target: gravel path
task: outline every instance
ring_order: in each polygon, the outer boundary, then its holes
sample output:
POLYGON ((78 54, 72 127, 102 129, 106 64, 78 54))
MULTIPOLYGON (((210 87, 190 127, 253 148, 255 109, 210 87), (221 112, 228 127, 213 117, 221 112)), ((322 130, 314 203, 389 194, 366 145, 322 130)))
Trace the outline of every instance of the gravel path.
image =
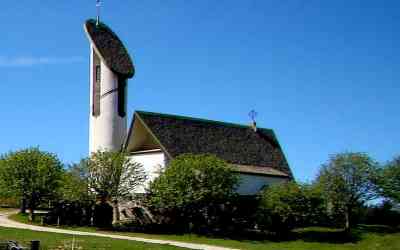
POLYGON ((106 237, 114 239, 118 239, 136 241, 148 243, 160 244, 171 245, 190 249, 207 250, 238 250, 236 249, 227 248, 221 247, 213 246, 202 244, 189 243, 174 241, 164 240, 150 239, 135 237, 126 236, 118 235, 114 235, 99 233, 86 232, 69 230, 38 226, 25 224, 13 221, 8 218, 8 216, 17 212, 18 211, 12 211, 10 212, 0 212, 0 227, 15 228, 20 229, 24 229, 43 232, 48 232, 75 235, 87 236, 106 237))

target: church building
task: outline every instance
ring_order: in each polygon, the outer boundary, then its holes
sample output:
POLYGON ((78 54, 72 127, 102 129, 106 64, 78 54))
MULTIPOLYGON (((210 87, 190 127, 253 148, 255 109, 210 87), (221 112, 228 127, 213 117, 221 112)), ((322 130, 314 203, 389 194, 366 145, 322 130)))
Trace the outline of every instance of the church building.
POLYGON ((181 154, 189 153, 196 154, 213 154, 231 164, 235 172, 240 174, 240 184, 237 191, 240 195, 253 195, 266 186, 276 183, 292 180, 293 176, 285 156, 274 132, 270 129, 258 128, 254 122, 250 126, 183 116, 144 111, 135 111, 129 127, 127 125, 127 81, 134 76, 135 71, 133 63, 127 50, 116 34, 106 25, 98 20, 90 20, 86 21, 84 27, 90 43, 90 117, 89 154, 101 150, 124 150, 128 153, 131 160, 142 164, 148 177, 147 183, 134 192, 143 193, 148 183, 158 176, 171 160, 181 154))

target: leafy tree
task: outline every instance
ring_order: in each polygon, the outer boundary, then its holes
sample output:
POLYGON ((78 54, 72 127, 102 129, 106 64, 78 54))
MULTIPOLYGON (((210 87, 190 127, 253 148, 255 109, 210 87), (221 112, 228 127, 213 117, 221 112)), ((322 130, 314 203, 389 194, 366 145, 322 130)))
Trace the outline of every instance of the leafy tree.
POLYGON ((130 198, 135 188, 143 183, 146 178, 142 165, 130 160, 125 153, 121 152, 99 151, 92 154, 87 163, 89 175, 89 188, 103 201, 111 202, 113 209, 113 223, 119 222, 119 201, 130 198))
POLYGON ((186 226, 190 223, 196 226, 202 222, 212 219, 212 214, 216 207, 227 202, 232 197, 235 195, 235 189, 239 180, 237 175, 226 162, 212 155, 202 155, 184 154, 173 159, 169 164, 165 171, 156 179, 150 183, 149 192, 149 202, 152 207, 157 209, 173 211, 177 215, 177 219, 186 226))
POLYGON ((33 220, 34 212, 36 208, 42 201, 51 199, 55 197, 60 184, 60 181, 63 171, 62 165, 57 156, 51 153, 39 150, 39 148, 29 148, 2 155, 0 161, 0 185, 2 185, 2 189, 10 195, 18 198, 22 200, 22 205, 21 212, 25 212, 25 206, 26 202, 30 210, 30 220, 33 220))
POLYGON ((77 164, 73 164, 68 167, 62 177, 62 182, 60 190, 60 195, 59 195, 62 200, 75 202, 80 201, 88 201, 94 199, 89 191, 88 187, 89 183, 89 175, 88 168, 87 159, 83 159, 77 164))
POLYGON ((377 163, 366 154, 362 153, 343 153, 339 154, 333 155, 327 163, 322 165, 317 180, 328 200, 328 204, 332 212, 340 212, 344 217, 345 229, 348 233, 350 230, 352 217, 355 209, 376 197, 374 181, 376 177, 377 163))
POLYGON ((317 225, 325 216, 325 204, 320 190, 316 187, 309 185, 303 185, 292 182, 287 182, 273 185, 265 189, 261 193, 260 202, 258 210, 257 223, 260 228, 271 232, 275 232, 279 237, 283 237, 287 235, 290 230, 297 227, 303 227, 313 225, 317 225))
POLYGON ((398 156, 392 161, 387 164, 384 168, 380 170, 379 177, 377 178, 377 182, 379 189, 380 194, 386 198, 388 198, 394 202, 400 204, 400 156, 398 156))

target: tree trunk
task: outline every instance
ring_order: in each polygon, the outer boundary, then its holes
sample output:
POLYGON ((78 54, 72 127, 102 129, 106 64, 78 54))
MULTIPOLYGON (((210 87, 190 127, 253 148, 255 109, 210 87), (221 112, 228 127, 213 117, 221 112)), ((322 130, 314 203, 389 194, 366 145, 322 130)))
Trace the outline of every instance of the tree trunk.
POLYGON ((34 215, 34 213, 36 204, 35 200, 34 195, 31 195, 28 205, 29 205, 29 220, 30 222, 34 222, 35 213, 34 215))
POLYGON ((113 220, 112 224, 115 224, 119 222, 120 220, 120 215, 118 202, 119 201, 115 200, 112 202, 113 212, 113 220))
POLYGON ((347 208, 346 208, 345 212, 344 216, 345 214, 345 230, 346 234, 349 234, 350 232, 350 215, 351 209, 347 208))
POLYGON ((29 220, 30 222, 34 222, 35 215, 34 212, 34 206, 30 206, 29 211, 30 209, 29 214, 29 220))
POLYGON ((20 213, 22 214, 26 214, 26 198, 24 197, 22 197, 21 202, 20 213))

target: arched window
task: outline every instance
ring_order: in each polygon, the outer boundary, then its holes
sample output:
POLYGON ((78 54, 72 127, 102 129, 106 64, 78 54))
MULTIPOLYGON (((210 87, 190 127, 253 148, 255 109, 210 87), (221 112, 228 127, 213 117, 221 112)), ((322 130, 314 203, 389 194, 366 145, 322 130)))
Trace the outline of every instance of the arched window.
POLYGON ((119 78, 118 76, 118 112, 119 116, 124 117, 125 117, 126 113, 126 84, 126 78, 124 78, 120 76, 119 78))
POLYGON ((100 115, 100 110, 101 80, 101 65, 100 60, 95 51, 93 51, 93 71, 92 69, 93 75, 93 94, 92 92, 93 97, 92 101, 93 103, 92 112, 93 116, 97 116, 96 117, 100 115))

